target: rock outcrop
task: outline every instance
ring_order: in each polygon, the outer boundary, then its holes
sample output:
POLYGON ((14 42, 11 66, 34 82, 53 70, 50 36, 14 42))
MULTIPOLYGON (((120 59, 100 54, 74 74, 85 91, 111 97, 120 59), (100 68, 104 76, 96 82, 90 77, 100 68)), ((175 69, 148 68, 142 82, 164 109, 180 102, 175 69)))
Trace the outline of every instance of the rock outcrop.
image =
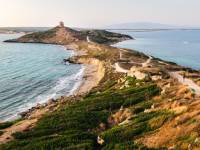
POLYGON ((148 74, 143 72, 138 69, 140 68, 138 68, 134 66, 133 66, 128 73, 128 76, 134 77, 139 80, 141 80, 150 79, 150 78, 148 74))

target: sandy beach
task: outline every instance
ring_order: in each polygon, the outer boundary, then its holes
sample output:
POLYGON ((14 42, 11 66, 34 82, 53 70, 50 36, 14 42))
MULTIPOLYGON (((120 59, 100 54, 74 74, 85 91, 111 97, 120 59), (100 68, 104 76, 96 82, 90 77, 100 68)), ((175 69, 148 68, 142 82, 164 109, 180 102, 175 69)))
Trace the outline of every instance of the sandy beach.
POLYGON ((74 95, 81 95, 81 94, 89 92, 89 91, 99 83, 97 83, 98 79, 98 67, 95 65, 85 65, 85 68, 83 77, 82 82, 81 84, 75 92, 74 95))

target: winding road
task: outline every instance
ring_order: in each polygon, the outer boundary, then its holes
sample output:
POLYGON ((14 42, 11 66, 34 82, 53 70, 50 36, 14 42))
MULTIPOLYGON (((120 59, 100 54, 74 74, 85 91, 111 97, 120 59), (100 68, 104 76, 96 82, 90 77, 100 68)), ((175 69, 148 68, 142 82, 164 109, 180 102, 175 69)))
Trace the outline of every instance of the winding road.
POLYGON ((153 58, 152 56, 148 56, 149 58, 146 62, 142 63, 142 67, 147 67, 151 62, 153 58))
POLYGON ((90 43, 91 43, 91 41, 88 35, 87 38, 87 42, 90 43))

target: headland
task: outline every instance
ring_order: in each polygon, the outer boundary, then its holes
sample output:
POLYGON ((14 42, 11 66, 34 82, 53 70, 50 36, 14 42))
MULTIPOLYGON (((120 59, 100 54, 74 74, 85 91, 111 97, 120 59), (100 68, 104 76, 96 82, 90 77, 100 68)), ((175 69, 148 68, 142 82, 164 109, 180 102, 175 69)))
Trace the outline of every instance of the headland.
POLYGON ((200 111, 200 101, 198 90, 194 85, 198 86, 198 82, 194 80, 195 76, 200 75, 198 71, 169 62, 158 59, 133 50, 112 47, 111 44, 126 40, 134 39, 130 36, 99 30, 90 30, 78 31, 65 27, 63 24, 47 31, 28 34, 18 39, 5 41, 9 42, 36 43, 60 44, 66 46, 67 49, 73 49, 79 54, 65 61, 72 63, 78 63, 86 65, 84 81, 75 95, 68 97, 64 96, 58 99, 49 101, 48 104, 38 106, 22 114, 22 119, 14 122, 0 123, 0 143, 2 143, 0 149, 15 149, 16 147, 20 149, 122 149, 175 149, 200 148, 199 131, 200 119, 199 115, 200 111), (187 79, 187 82, 180 81, 187 79), (189 79, 190 84, 187 84, 189 79))

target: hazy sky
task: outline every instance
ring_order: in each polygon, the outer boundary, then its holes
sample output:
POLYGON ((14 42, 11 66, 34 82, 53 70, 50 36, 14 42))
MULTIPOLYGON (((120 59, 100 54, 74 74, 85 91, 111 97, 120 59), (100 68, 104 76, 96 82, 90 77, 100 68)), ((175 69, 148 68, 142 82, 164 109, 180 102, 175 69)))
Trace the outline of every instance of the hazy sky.
POLYGON ((106 25, 129 22, 157 22, 161 23, 179 25, 183 25, 200 26, 200 0, 0 0, 0 26, 54 26, 61 20, 65 21, 65 25, 76 27, 101 27, 106 25))

